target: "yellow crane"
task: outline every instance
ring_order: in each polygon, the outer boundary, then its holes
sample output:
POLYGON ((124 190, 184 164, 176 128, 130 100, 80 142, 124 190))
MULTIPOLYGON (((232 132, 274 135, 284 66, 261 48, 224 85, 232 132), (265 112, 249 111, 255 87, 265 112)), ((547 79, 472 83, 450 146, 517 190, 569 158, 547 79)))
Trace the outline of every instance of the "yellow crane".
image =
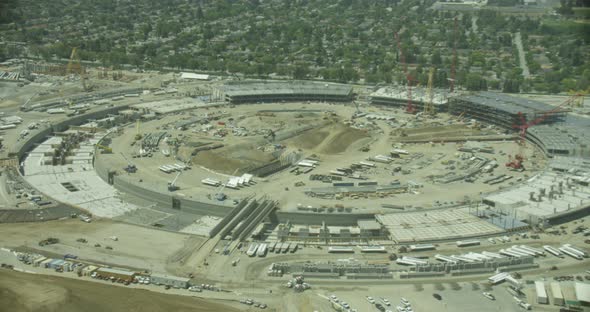
POLYGON ((583 107, 584 105, 584 96, 589 93, 588 92, 583 90, 581 91, 571 90, 567 93, 574 99, 571 103, 571 106, 574 107, 583 107))
POLYGON ((137 119, 136 124, 136 131, 135 140, 138 141, 136 140, 141 140, 142 138, 142 134, 140 132, 140 121, 141 120, 137 119))
POLYGON ((103 153, 110 153, 108 154, 112 153, 112 148, 103 145, 97 144, 97 147, 103 151, 103 153))
POLYGON ((88 92, 92 91, 93 87, 88 83, 88 78, 85 70, 82 66, 77 52, 77 48, 75 46, 72 50, 69 61, 66 68, 66 75, 71 74, 75 74, 79 75, 84 91, 88 92))
POLYGON ((424 114, 432 116, 436 115, 436 111, 434 107, 433 100, 434 96, 433 89, 433 79, 435 71, 435 68, 431 68, 429 72, 428 79, 428 84, 427 88, 428 92, 428 99, 425 103, 424 108, 424 114))

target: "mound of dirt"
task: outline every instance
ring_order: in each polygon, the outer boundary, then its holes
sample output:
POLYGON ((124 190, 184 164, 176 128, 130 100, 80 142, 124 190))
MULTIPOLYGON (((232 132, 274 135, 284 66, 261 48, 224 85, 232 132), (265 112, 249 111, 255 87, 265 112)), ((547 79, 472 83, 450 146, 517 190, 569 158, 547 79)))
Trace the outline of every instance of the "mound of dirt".
POLYGON ((227 173, 231 173, 237 169, 246 166, 243 162, 237 159, 228 158, 224 156, 220 153, 211 151, 204 151, 198 153, 192 160, 193 164, 199 165, 216 171, 227 173))
POLYGON ((213 170, 228 174, 233 174, 237 170, 237 174, 243 173, 242 171, 248 168, 256 167, 267 163, 275 159, 271 154, 269 154, 258 150, 250 146, 240 145, 239 148, 235 147, 230 147, 212 151, 207 151, 199 152, 192 160, 193 163, 213 170))
POLYGON ((341 124, 332 124, 327 126, 306 131, 299 135, 285 141, 285 145, 307 150, 309 150, 315 153, 328 154, 328 155, 342 153, 352 144, 361 139, 368 138, 369 136, 365 131, 348 127, 348 126, 341 124))
POLYGON ((51 311, 69 312, 88 311, 86 312, 103 311, 199 311, 205 312, 224 311, 237 311, 236 309, 217 303, 197 298, 152 292, 145 290, 109 285, 86 281, 53 276, 25 274, 1 269, 0 274, 0 310, 16 312, 26 311, 53 312, 51 311))

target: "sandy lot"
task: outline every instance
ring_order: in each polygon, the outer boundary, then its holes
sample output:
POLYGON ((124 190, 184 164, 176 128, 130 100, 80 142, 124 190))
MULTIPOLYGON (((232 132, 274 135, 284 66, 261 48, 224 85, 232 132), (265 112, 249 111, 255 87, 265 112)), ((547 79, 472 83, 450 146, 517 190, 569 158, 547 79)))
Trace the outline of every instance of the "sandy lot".
POLYGON ((34 275, 5 270, 0 270, 0 310, 16 312, 25 311, 40 311, 47 312, 58 311, 62 312, 95 311, 176 311, 239 311, 231 307, 218 303, 191 297, 163 294, 144 290, 119 287, 53 276, 39 275, 34 275))
POLYGON ((53 253, 59 255, 70 253, 78 256, 82 259, 87 259, 109 264, 140 269, 157 269, 161 270, 168 264, 183 260, 177 254, 184 254, 183 250, 187 249, 192 250, 201 245, 202 239, 196 236, 150 229, 148 228, 105 220, 94 221, 90 223, 84 223, 76 219, 66 220, 37 223, 1 224, 0 230, 3 234, 0 238, 0 245, 7 247, 21 247, 37 250, 44 253, 53 253), (60 240, 58 244, 40 247, 38 242, 49 237, 54 237, 60 240), (82 243, 75 241, 79 238, 87 239, 88 243, 82 243), (116 236, 118 241, 111 240, 111 236, 116 236), (112 250, 106 249, 105 246, 111 246, 112 250), (100 248, 94 245, 100 243, 100 248))

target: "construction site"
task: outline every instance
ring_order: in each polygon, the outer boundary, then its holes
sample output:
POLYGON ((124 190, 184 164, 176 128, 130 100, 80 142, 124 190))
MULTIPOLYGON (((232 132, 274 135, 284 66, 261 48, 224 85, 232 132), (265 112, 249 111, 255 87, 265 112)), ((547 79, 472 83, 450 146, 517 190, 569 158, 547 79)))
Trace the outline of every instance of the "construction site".
MULTIPOLYGON (((336 292, 358 311, 378 310, 373 299, 390 297, 392 286, 410 300, 415 311, 430 311, 443 307, 436 297, 420 301, 426 290, 443 296, 444 307, 462 311, 483 303, 482 311, 518 311, 523 304, 540 305, 527 281, 567 274, 589 279, 586 242, 590 189, 590 119, 580 112, 582 96, 562 97, 557 105, 494 92, 469 93, 425 87, 398 86, 374 87, 307 81, 238 80, 201 74, 116 71, 81 66, 73 49, 70 62, 59 68, 27 62, 1 70, 20 73, 32 81, 18 88, 12 81, 2 82, 2 203, 0 227, 9 234, 0 239, 1 262, 23 270, 56 274, 80 271, 78 278, 111 277, 122 285, 214 299, 240 310, 303 311, 352 310, 330 296, 336 292), (516 272, 523 277, 499 286, 487 280, 497 272, 516 272), (482 296, 466 300, 456 292, 465 287, 497 295, 495 303, 482 296), (516 288, 521 295, 514 296, 507 289, 516 288)), ((573 294, 568 307, 586 307, 585 281, 563 286, 573 294)))

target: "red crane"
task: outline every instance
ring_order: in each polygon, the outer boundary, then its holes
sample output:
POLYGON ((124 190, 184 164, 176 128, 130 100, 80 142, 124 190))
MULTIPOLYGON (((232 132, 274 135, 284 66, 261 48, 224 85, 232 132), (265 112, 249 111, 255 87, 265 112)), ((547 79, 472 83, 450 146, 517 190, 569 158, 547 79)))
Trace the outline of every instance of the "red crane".
POLYGON ((456 16, 454 19, 454 24, 453 45, 453 56, 451 68, 450 87, 451 94, 454 90, 456 72, 456 68, 457 54, 456 50, 457 42, 457 30, 458 20, 456 16))
POLYGON ((412 100, 412 82, 413 78, 411 76, 408 71, 407 66, 405 59, 405 57, 401 48, 401 46, 398 32, 395 33, 395 37, 397 44, 397 46, 399 53, 400 60, 402 64, 404 73, 406 77, 407 81, 408 98, 407 103, 406 112, 411 114, 415 113, 415 108, 413 107, 412 100))
POLYGON ((522 112, 518 112, 518 116, 520 120, 521 125, 513 125, 513 129, 514 128, 519 130, 519 146, 520 144, 519 154, 515 155, 514 159, 513 161, 509 155, 509 162, 505 165, 514 169, 522 169, 522 162, 524 159, 524 154, 523 149, 525 145, 526 133, 529 128, 542 122, 553 113, 562 112, 568 112, 562 108, 565 106, 569 106, 573 105, 578 98, 583 95, 577 94, 570 97, 565 101, 559 105, 552 109, 544 112, 540 116, 529 122, 527 122, 526 118, 522 112))
POLYGON ((565 106, 569 106, 573 105, 578 98, 582 96, 581 94, 577 94, 570 97, 565 101, 559 105, 552 109, 547 111, 543 112, 541 116, 527 123, 525 116, 520 112, 518 112, 519 120, 520 118, 521 125, 513 125, 513 128, 519 129, 520 137, 520 142, 524 144, 527 129, 542 122, 553 113, 561 112, 565 112, 570 111, 562 108, 565 106))

